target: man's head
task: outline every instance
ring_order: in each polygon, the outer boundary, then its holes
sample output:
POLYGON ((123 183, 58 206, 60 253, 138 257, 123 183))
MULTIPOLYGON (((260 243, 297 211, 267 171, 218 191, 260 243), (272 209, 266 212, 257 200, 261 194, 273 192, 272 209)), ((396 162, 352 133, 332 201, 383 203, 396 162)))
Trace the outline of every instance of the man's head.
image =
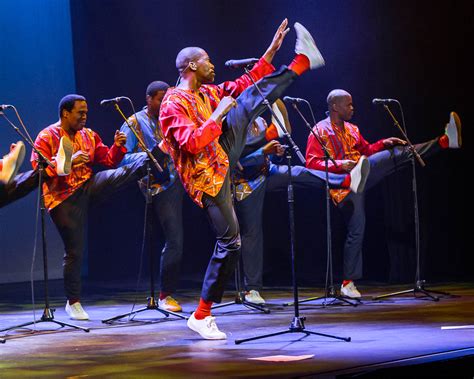
POLYGON ((179 52, 176 59, 176 67, 180 73, 181 77, 185 78, 190 75, 194 75, 199 83, 212 83, 215 77, 214 66, 211 62, 209 57, 205 50, 198 47, 186 47, 179 52))
POLYGON ((146 101, 149 112, 154 115, 158 117, 162 100, 167 90, 170 86, 166 83, 162 81, 152 81, 148 86, 146 90, 146 101))
POLYGON ((78 131, 82 129, 86 125, 88 108, 87 107, 87 103, 85 97, 75 94, 69 94, 61 99, 58 107, 59 115, 62 124, 69 129, 74 131, 78 131))
POLYGON ((343 121, 349 121, 352 117, 354 112, 354 108, 352 102, 352 96, 347 91, 340 89, 336 89, 331 91, 328 95, 327 99, 328 109, 332 117, 336 117, 343 121))

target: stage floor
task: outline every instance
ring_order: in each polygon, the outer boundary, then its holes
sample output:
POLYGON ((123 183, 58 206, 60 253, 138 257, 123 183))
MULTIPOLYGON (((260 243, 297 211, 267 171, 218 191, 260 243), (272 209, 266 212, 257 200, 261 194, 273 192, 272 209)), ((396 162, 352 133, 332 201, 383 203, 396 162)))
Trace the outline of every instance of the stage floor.
MULTIPOLYGON (((474 283, 446 283, 428 288, 451 293, 455 297, 443 297, 437 302, 406 295, 375 301, 371 297, 411 287, 360 285, 364 298, 359 306, 339 305, 320 306, 320 300, 300 305, 300 314, 304 317, 306 330, 343 337, 351 337, 351 343, 322 336, 291 333, 236 345, 235 340, 288 329, 293 319, 294 307, 281 305, 292 300, 292 289, 267 289, 263 292, 272 313, 266 314, 237 304, 214 311, 219 328, 227 333, 228 341, 205 341, 186 327, 185 321, 171 316, 167 318, 155 310, 148 310, 136 316, 133 321, 123 320, 108 326, 100 321, 130 311, 136 297, 136 310, 146 304, 147 293, 124 290, 123 284, 87 285, 84 305, 92 320, 75 324, 91 329, 89 333, 48 323, 37 324, 35 333, 30 329, 17 329, 4 335, 6 342, 0 345, 0 377, 170 377, 174 378, 283 377, 350 377, 354 375, 377 377, 378 370, 404 366, 412 372, 419 365, 429 365, 434 373, 455 377, 457 372, 438 364, 457 357, 456 370, 462 369, 465 376, 472 377, 474 373, 474 283), (269 356, 282 356, 283 362, 268 361, 269 356), (469 326, 463 329, 441 329, 446 326, 469 326)), ((33 320, 32 308, 19 303, 31 303, 28 289, 29 283, 1 285, 2 301, 0 305, 0 329, 33 320)), ((177 297, 183 305, 185 315, 190 315, 197 303, 198 291, 179 291, 177 297)), ((51 305, 57 308, 54 319, 68 322, 57 284, 53 284, 51 305)), ((300 289, 300 299, 324 294, 322 288, 300 289)), ((42 300, 37 298, 36 318, 40 319, 43 309, 42 300)), ((233 300, 233 293, 228 291, 225 301, 233 300)), ((36 290, 40 294, 41 284, 36 282, 36 290)))

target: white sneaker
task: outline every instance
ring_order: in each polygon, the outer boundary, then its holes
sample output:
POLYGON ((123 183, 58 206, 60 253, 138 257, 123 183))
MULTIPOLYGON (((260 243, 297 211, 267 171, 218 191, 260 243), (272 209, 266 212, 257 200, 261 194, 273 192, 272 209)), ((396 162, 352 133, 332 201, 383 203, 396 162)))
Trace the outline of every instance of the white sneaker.
POLYGON ((325 61, 321 54, 316 45, 314 40, 308 30, 304 26, 297 22, 294 25, 297 36, 296 40, 295 51, 296 54, 302 54, 306 56, 309 60, 311 69, 315 69, 325 65, 325 61))
POLYGON ((58 176, 66 176, 71 173, 71 169, 73 149, 73 142, 67 137, 63 136, 60 140, 60 145, 56 157, 56 169, 58 176))
POLYGON ((356 165, 350 172, 351 183, 350 184, 350 188, 354 193, 358 194, 363 192, 364 190, 367 179, 370 172, 370 163, 366 156, 361 156, 359 160, 356 165))
POLYGON ((456 112, 450 112, 450 120, 448 124, 446 124, 445 133, 448 137, 449 141, 449 148, 459 148, 462 146, 461 129, 461 122, 459 117, 456 112))
POLYGON ((8 154, 3 157, 3 161, 2 168, 0 172, 0 181, 1 181, 7 184, 11 181, 11 179, 15 177, 24 159, 25 155, 25 147, 23 141, 18 141, 13 148, 8 154))
POLYGON ((69 300, 66 305, 65 310, 71 319, 76 320, 89 320, 89 315, 85 312, 80 303, 81 302, 75 302, 74 304, 70 305, 69 304, 69 300))
POLYGON ((340 289, 341 295, 351 298, 358 299, 362 298, 360 293, 355 286, 353 281, 352 280, 349 284, 345 285, 346 286, 341 285, 341 291, 340 289))
POLYGON ((159 308, 169 311, 174 312, 181 312, 182 308, 178 301, 176 300, 171 296, 167 296, 167 297, 163 299, 159 299, 158 302, 159 308))
POLYGON ((265 304, 265 300, 261 296, 258 291, 254 290, 250 290, 250 291, 246 293, 245 298, 246 301, 255 304, 265 304))
POLYGON ((227 339, 226 334, 220 331, 217 326, 215 322, 215 317, 209 316, 206 317, 202 320, 197 320, 195 317, 194 311, 187 321, 187 326, 192 330, 200 334, 204 339, 213 340, 220 340, 227 339))

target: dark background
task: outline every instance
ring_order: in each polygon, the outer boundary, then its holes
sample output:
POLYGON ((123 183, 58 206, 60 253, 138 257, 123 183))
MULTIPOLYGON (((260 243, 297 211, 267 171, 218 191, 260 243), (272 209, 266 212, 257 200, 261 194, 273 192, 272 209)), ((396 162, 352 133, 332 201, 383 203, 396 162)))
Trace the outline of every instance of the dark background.
MULTIPOLYGON (((98 106, 101 99, 125 95, 132 98, 137 108, 143 106, 145 88, 152 80, 163 80, 173 85, 178 77, 174 64, 177 51, 186 46, 200 46, 207 51, 216 67, 216 82, 237 78, 240 72, 224 68, 225 60, 262 56, 282 18, 288 17, 291 27, 296 20, 308 28, 313 35, 326 61, 326 66, 303 76, 287 91, 287 95, 306 98, 311 104, 318 120, 324 117, 326 96, 331 89, 342 88, 352 93, 356 111, 353 122, 359 126, 365 138, 373 142, 383 137, 400 136, 383 108, 374 107, 370 100, 375 97, 399 99, 404 108, 407 129, 412 142, 422 142, 441 134, 452 110, 460 114, 464 127, 464 146, 462 150, 444 152, 428 160, 426 169, 417 168, 421 228, 422 278, 433 281, 474 279, 468 243, 469 214, 467 210, 470 196, 468 159, 471 155, 471 66, 468 56, 472 47, 473 6, 471 1, 454 1, 450 2, 377 0, 266 1, 118 1, 70 0, 76 91, 88 98, 89 110, 88 126, 99 132, 107 143, 112 143, 113 132, 123 123, 114 109, 103 109, 98 106)), ((388 282, 411 282, 415 272, 413 208, 410 169, 395 174, 367 193, 367 226, 364 250, 364 279, 388 282)), ((139 266, 144 202, 137 188, 132 186, 90 211, 88 259, 89 276, 96 279, 135 278, 139 266)), ((296 191, 296 250, 301 284, 316 284, 323 282, 326 261, 324 192, 320 191, 296 191)), ((265 245, 265 285, 288 285, 290 280, 290 264, 286 193, 267 194, 264 213, 265 245)), ((202 278, 214 242, 203 211, 186 199, 185 210, 185 248, 182 279, 197 282, 202 278)), ((340 279, 344 228, 338 213, 333 211, 334 276, 340 279)), ((295 36, 293 27, 273 62, 276 66, 289 63, 293 56, 295 36)), ((290 108, 294 139, 303 152, 306 148, 307 130, 290 108)), ((160 231, 157 226, 155 248, 160 249, 160 231)))

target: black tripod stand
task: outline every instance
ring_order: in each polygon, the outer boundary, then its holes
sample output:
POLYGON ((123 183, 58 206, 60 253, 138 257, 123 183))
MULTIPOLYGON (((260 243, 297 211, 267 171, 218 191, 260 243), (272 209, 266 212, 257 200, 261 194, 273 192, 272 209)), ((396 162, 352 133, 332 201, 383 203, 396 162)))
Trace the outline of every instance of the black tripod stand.
MULTIPOLYGON (((306 330, 304 324, 305 317, 300 317, 298 299, 298 289, 296 277, 295 256, 295 236, 294 213, 294 198, 291 167, 291 151, 289 147, 286 151, 286 155, 288 167, 288 204, 290 231, 290 242, 292 265, 292 274, 294 305, 294 317, 287 330, 277 332, 250 338, 238 340, 235 340, 235 344, 239 344, 245 342, 284 334, 291 333, 303 333, 307 335, 311 334, 316 335, 343 340, 349 342, 351 337, 347 338, 324 334, 306 330)), ((305 160, 299 149, 280 120, 275 114, 269 102, 265 97, 249 73, 247 66, 245 70, 262 98, 264 103, 271 113, 274 119, 276 120, 284 134, 291 148, 297 155, 304 164, 305 160)))
POLYGON ((55 309, 50 308, 49 298, 48 277, 48 258, 45 230, 45 209, 42 186, 43 188, 44 171, 47 166, 54 168, 56 167, 38 150, 37 150, 16 109, 12 105, 20 122, 20 123, 25 131, 25 134, 6 117, 2 112, 1 114, 26 143, 31 146, 38 156, 37 166, 38 168, 38 206, 40 210, 41 235, 42 243, 43 270, 45 303, 43 313, 40 319, 6 328, 0 330, 0 333, 44 322, 49 322, 57 324, 64 328, 65 326, 89 332, 89 328, 82 327, 54 319, 54 315, 55 309))
POLYGON ((270 337, 290 333, 303 333, 307 335, 315 335, 342 340, 347 342, 351 341, 351 337, 340 337, 306 330, 304 325, 305 317, 300 317, 299 311, 298 292, 298 288, 296 276, 295 247, 295 235, 294 212, 294 197, 292 181, 291 166, 291 151, 287 148, 286 155, 288 163, 288 202, 290 234, 290 242, 292 266, 292 275, 293 295, 294 317, 287 330, 277 332, 250 338, 238 340, 235 340, 235 344, 239 344, 245 342, 270 337))
MULTIPOLYGON (((330 203, 329 173, 328 168, 328 161, 331 160, 335 167, 339 167, 335 161, 330 155, 325 145, 318 134, 313 130, 308 122, 297 106, 296 102, 294 100, 292 104, 294 108, 300 116, 312 135, 315 137, 324 152, 325 170, 325 175, 326 181, 325 185, 326 203, 326 217, 327 257, 327 263, 325 289, 325 295, 320 297, 310 297, 305 299, 299 300, 299 304, 323 299, 323 308, 327 305, 340 305, 340 303, 345 303, 354 307, 358 305, 357 301, 354 303, 342 296, 338 295, 335 289, 333 279, 332 250, 332 235, 331 226, 330 203)), ((294 305, 292 302, 283 304, 286 306, 294 305)), ((308 102, 308 106, 311 108, 308 102)), ((303 101, 307 103, 306 100, 303 101)))
MULTIPOLYGON (((171 311, 165 310, 159 307, 158 303, 155 296, 155 286, 154 271, 155 273, 154 255, 152 249, 152 233, 153 213, 151 187, 151 168, 149 160, 147 163, 146 195, 145 210, 145 220, 143 234, 143 245, 142 254, 145 244, 147 247, 149 256, 150 282, 150 295, 147 299, 147 303, 145 307, 122 314, 108 319, 102 320, 102 323, 106 323, 108 324, 125 317, 129 317, 148 310, 155 310, 167 316, 172 315, 182 319, 187 319, 187 317, 171 311)), ((134 126, 125 116, 116 102, 114 105, 116 109, 124 119, 136 138, 141 149, 146 153, 157 169, 157 170, 161 172, 163 171, 156 159, 147 147, 136 130, 134 126)), ((130 99, 125 98, 129 100, 133 107, 130 99)))
POLYGON ((373 297, 373 300, 383 299, 388 297, 412 293, 415 298, 428 297, 430 299, 434 301, 439 301, 439 297, 432 295, 435 294, 446 296, 452 296, 448 293, 439 291, 427 290, 424 286, 425 280, 421 280, 420 259, 420 243, 419 220, 419 213, 417 192, 416 169, 415 157, 421 167, 425 167, 425 163, 414 147, 407 136, 401 104, 395 100, 395 102, 399 105, 402 117, 404 127, 402 128, 386 103, 383 106, 392 119, 395 125, 403 135, 412 153, 411 161, 412 165, 412 187, 414 206, 415 241, 416 253, 416 266, 415 283, 414 288, 373 297), (417 294, 421 294, 423 296, 418 297, 417 294))

